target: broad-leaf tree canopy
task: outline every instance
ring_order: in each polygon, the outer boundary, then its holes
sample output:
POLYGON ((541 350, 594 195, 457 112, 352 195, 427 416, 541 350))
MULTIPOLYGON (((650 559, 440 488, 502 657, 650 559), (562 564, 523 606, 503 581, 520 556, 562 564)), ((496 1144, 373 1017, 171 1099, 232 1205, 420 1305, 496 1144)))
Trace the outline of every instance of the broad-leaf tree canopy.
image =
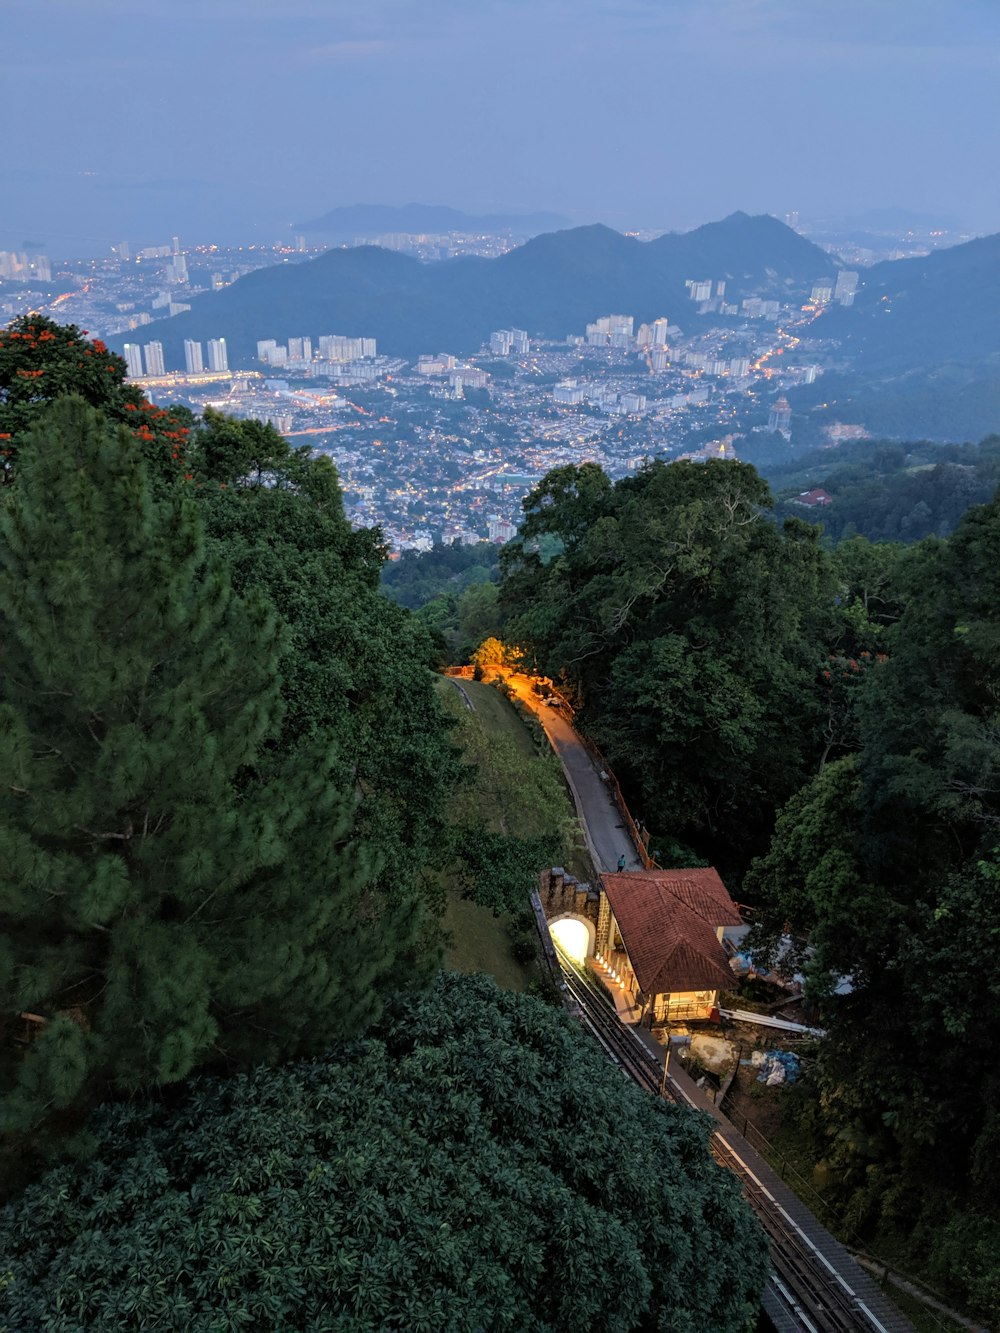
POLYGON ((16 474, 17 460, 23 436, 53 402, 66 395, 77 396, 104 413, 108 420, 127 425, 157 482, 191 479, 187 455, 191 414, 183 408, 165 409, 148 402, 138 386, 126 382, 125 360, 109 351, 100 339, 91 340, 74 325, 63 325, 36 313, 19 317, 0 331, 0 482, 10 482, 16 474))
POLYGON ((995 1053, 1000 1037, 997 902, 1000 807, 1000 501, 970 509, 948 541, 932 539, 896 558, 890 593, 874 578, 863 580, 883 608, 896 606, 878 636, 886 659, 865 673, 857 695, 858 752, 834 762, 791 799, 779 817, 770 850, 751 867, 743 889, 759 906, 758 954, 772 957, 786 923, 801 940, 795 954, 805 966, 831 1034, 820 1048, 813 1078, 823 1112, 813 1122, 817 1151, 838 1169, 855 1222, 907 1235, 914 1263, 929 1262, 932 1277, 994 1319, 1000 1314, 1000 1215, 997 1210, 1000 1131, 995 1053), (842 977, 852 982, 845 994, 828 994, 842 977), (964 1251, 975 1236, 975 1260, 964 1251))
POLYGON ((834 631, 834 579, 813 527, 794 521, 779 530, 768 518, 769 490, 752 468, 736 462, 712 461, 704 465, 656 463, 614 485, 595 464, 556 469, 524 500, 526 517, 517 540, 504 549, 501 603, 507 610, 506 640, 518 643, 546 675, 563 680, 582 705, 582 721, 625 783, 647 825, 670 837, 702 846, 727 863, 761 844, 778 805, 805 779, 820 749, 822 706, 816 687, 817 666, 834 631), (563 552, 544 563, 537 546, 555 536, 563 552))
POLYGON ((222 1328, 460 1330, 659 1330, 670 1333, 742 1333, 753 1316, 766 1273, 766 1245, 731 1175, 715 1165, 707 1150, 708 1122, 630 1087, 567 1019, 536 999, 501 992, 487 979, 448 976, 429 995, 403 995, 367 1039, 334 1047, 321 1058, 217 1081, 200 1078, 175 1106, 113 1106, 94 1117, 94 1159, 53 1169, 0 1217, 0 1247, 12 1278, 0 1298, 0 1318, 10 1327, 208 1330, 222 1328))

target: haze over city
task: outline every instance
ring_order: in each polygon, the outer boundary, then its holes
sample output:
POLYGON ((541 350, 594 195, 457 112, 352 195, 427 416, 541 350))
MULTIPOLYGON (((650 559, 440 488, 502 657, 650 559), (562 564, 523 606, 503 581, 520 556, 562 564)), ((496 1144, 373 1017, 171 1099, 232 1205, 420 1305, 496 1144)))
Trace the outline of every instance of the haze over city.
POLYGON ((250 243, 287 235, 291 225, 341 204, 437 202, 476 212, 555 210, 576 223, 602 221, 618 229, 686 228, 737 209, 837 221, 892 205, 930 215, 967 232, 1000 229, 1000 183, 990 165, 997 124, 1000 12, 989 0, 881 0, 715 0, 702 4, 635 0, 612 7, 590 0, 495 0, 474 5, 373 0, 363 6, 304 0, 273 6, 256 0, 127 4, 122 0, 6 0, 0 20, 8 129, 0 175, 0 248, 41 247, 56 255, 101 254, 125 236, 141 244, 179 232, 197 242, 250 243))

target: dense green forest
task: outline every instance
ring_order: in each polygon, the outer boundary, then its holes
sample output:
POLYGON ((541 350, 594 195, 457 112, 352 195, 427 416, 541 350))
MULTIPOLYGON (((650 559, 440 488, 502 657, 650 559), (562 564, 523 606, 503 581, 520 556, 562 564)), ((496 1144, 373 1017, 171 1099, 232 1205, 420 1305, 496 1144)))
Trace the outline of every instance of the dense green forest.
MULTIPOLYGON (((731 889, 758 909, 753 947, 760 962, 802 967, 818 1018, 829 1032, 796 1095, 799 1130, 831 1176, 830 1197, 846 1220, 991 1320, 1000 1317, 1000 1125, 995 1050, 1000 1037, 997 889, 1000 879, 1000 500, 972 506, 960 517, 941 504, 955 532, 907 546, 853 537, 829 548, 817 527, 791 516, 777 522, 768 486, 746 463, 655 464, 615 484, 593 463, 554 470, 527 496, 521 533, 502 551, 504 636, 575 700, 581 724, 598 742, 660 846, 675 865, 698 853, 721 868, 731 889), (562 554, 543 562, 538 543, 554 537, 562 554)), ((995 437, 975 452, 985 477, 996 465, 995 437)))
POLYGON ((497 583, 500 576, 500 549, 496 544, 485 542, 464 546, 457 542, 449 545, 439 543, 426 553, 403 552, 399 560, 387 563, 382 574, 382 588, 390 598, 414 611, 431 635, 437 660, 440 664, 468 660, 481 642, 498 631, 500 623, 497 583))
POLYGON ((390 1003, 382 1021, 360 1041, 341 1045, 320 1058, 222 1080, 198 1079, 171 1105, 110 1106, 94 1120, 95 1148, 86 1166, 66 1165, 49 1174, 0 1219, 0 1246, 13 1272, 4 1298, 11 1328, 43 1327, 57 1310, 68 1328, 314 1328, 426 1330, 535 1329, 707 1330, 740 1333, 752 1318, 766 1269, 766 1242, 748 1219, 733 1179, 714 1165, 707 1151, 708 1122, 625 1085, 617 1072, 565 1017, 535 998, 500 993, 490 981, 444 976, 431 993, 390 1003))
POLYGON ((876 542, 889 541, 907 543, 950 534, 971 505, 989 502, 1000 483, 1000 436, 992 434, 977 444, 900 443, 888 441, 864 441, 815 451, 800 458, 773 462, 760 468, 778 498, 774 509, 778 517, 799 516, 820 523, 825 536, 835 541, 858 534, 876 542), (832 496, 829 506, 808 510, 794 503, 797 495, 819 487, 832 496))
POLYGON ((125 382, 125 363, 75 329, 31 315, 0 332, 0 1111, 0 1184, 9 1201, 0 1215, 0 1323, 23 1327, 356 1327, 375 1310, 379 1328, 600 1327, 642 1329, 745 1329, 765 1275, 763 1242, 734 1179, 713 1166, 701 1121, 629 1090, 566 1017, 473 978, 441 979, 443 872, 463 868, 471 895, 496 890, 481 863, 495 857, 530 884, 524 839, 483 822, 458 791, 478 779, 468 746, 463 760, 429 666, 438 651, 423 621, 379 591, 384 552, 379 533, 349 529, 334 468, 259 424, 156 408, 125 382))

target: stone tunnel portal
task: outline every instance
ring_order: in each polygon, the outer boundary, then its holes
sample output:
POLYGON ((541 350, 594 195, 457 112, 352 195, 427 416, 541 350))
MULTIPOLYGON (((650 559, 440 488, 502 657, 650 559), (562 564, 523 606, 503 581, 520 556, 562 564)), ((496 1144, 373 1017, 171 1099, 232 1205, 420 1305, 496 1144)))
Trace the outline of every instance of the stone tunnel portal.
POLYGON ((594 926, 589 920, 579 916, 565 915, 549 920, 549 930, 557 946, 570 958, 581 966, 585 964, 587 958, 593 954, 596 934, 594 926))

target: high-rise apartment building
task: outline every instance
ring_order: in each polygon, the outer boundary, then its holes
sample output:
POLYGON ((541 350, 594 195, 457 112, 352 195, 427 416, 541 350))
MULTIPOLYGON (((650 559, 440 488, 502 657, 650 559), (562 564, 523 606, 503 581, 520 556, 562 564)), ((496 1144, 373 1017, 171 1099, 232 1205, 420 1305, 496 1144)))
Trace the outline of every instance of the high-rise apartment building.
POLYGON ((143 374, 142 348, 139 344, 125 343, 123 351, 127 369, 127 375, 132 378, 141 378, 143 374))
POLYGON ((223 373, 228 371, 228 357, 225 338, 209 339, 207 344, 208 354, 208 362, 209 370, 214 372, 223 373))
POLYGON ((161 376, 165 374, 163 349, 161 341, 152 341, 144 346, 146 372, 148 376, 161 376))
POLYGON ((834 300, 844 306, 849 306, 853 304, 858 284, 859 275, 856 271, 842 270, 837 277, 833 295, 834 300))
POLYGON ((781 433, 787 438, 790 432, 792 414, 790 405, 786 397, 780 396, 770 409, 768 424, 768 431, 781 433))
POLYGON ((186 339, 184 343, 185 365, 188 374, 198 374, 203 372, 204 367, 202 346, 200 341, 186 339))

